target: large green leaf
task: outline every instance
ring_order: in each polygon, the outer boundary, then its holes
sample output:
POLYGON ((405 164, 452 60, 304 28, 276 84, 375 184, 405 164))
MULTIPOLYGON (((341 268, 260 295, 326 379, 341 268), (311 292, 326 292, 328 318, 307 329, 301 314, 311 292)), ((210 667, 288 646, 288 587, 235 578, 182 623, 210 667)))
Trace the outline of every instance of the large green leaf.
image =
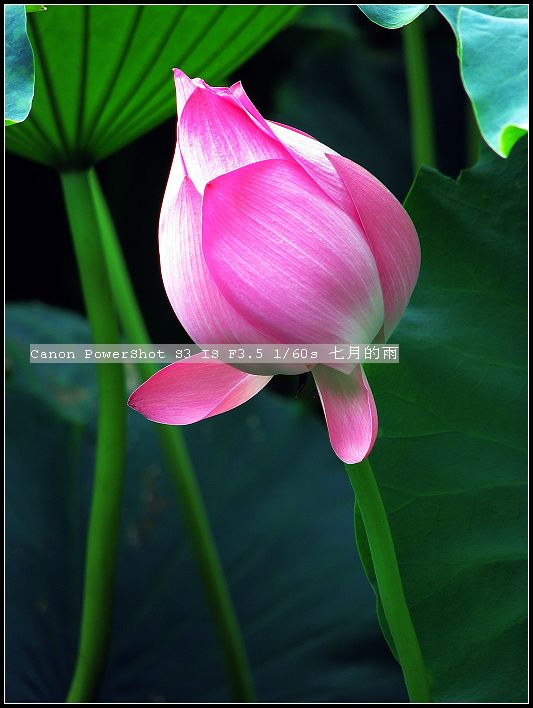
POLYGON ((370 20, 379 25, 386 28, 393 29, 399 28, 413 21, 430 6, 429 5, 419 4, 408 5, 404 4, 396 5, 357 5, 360 9, 370 20))
POLYGON ((469 5, 459 6, 437 5, 438 9, 450 23, 456 35, 461 74, 465 89, 471 100, 480 130, 487 143, 501 156, 508 156, 513 146, 528 130, 528 5, 469 5))
POLYGON ((34 61, 32 49, 26 30, 26 11, 24 5, 5 5, 5 126, 11 125, 24 121, 30 112, 34 91, 34 61))
MULTIPOLYGON (((480 131, 487 144, 501 156, 507 157, 515 144, 528 130, 528 5, 435 5, 451 25, 456 36, 461 75, 464 87, 471 101, 480 131)), ((429 5, 359 5, 360 9, 374 22, 386 28, 397 28, 414 21, 429 5)))
MULTIPOLYGON (((247 404, 227 414, 184 429, 200 481, 246 639, 259 697, 263 702, 393 702, 406 700, 401 673, 382 639, 375 616, 374 599, 354 549, 351 492, 342 466, 331 451, 325 428, 296 401, 282 401, 265 391, 247 404)), ((28 364, 29 343, 88 341, 88 326, 80 317, 40 305, 19 305, 8 308, 7 454, 7 652, 8 694, 12 702, 63 702, 75 659, 85 533, 94 452, 96 403, 95 372, 93 365, 28 364)), ((229 700, 216 642, 181 522, 175 493, 159 450, 154 425, 130 410, 125 491, 112 643, 108 670, 99 697, 99 702, 223 702, 229 700)))
POLYGON ((81 165, 94 162, 112 153, 173 115, 176 109, 171 68, 177 67, 194 76, 200 75, 208 82, 219 83, 289 22, 299 10, 299 6, 89 5, 54 5, 36 19, 31 15, 29 22, 30 35, 36 56, 36 84, 38 89, 30 119, 17 134, 7 136, 7 148, 30 159, 51 165, 81 165))
MULTIPOLYGON (((427 168, 421 169, 406 203, 422 240, 422 271, 413 299, 393 339, 400 343, 400 364, 394 367, 375 366, 368 371, 380 415, 380 435, 371 458, 387 507, 409 605, 434 685, 435 700, 443 702, 518 702, 526 700, 526 488, 526 248, 526 145, 524 140, 505 161, 486 149, 479 163, 455 181, 427 168)), ((359 546, 371 581, 374 577, 362 528, 358 520, 359 546)))

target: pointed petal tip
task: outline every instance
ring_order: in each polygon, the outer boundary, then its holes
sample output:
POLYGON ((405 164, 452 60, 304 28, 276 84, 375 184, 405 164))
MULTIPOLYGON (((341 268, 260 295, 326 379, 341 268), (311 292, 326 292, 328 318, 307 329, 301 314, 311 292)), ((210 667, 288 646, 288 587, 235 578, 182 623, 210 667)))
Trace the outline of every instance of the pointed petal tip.
POLYGON ((197 190, 202 194, 207 183, 216 177, 229 173, 241 167, 264 160, 286 158, 288 153, 273 136, 267 134, 252 118, 240 101, 227 90, 196 88, 189 95, 180 118, 179 142, 180 150, 186 169, 197 190))
POLYGON ((372 449, 373 443, 366 452, 349 453, 339 452, 334 449, 335 453, 340 460, 347 465, 358 464, 368 457, 372 449))
POLYGON ((138 411, 136 400, 136 394, 138 390, 137 388, 136 390, 131 393, 127 401, 127 406, 136 411, 138 411))
POLYGON ((174 78, 175 81, 191 81, 190 77, 187 76, 181 69, 177 68, 173 68, 172 71, 174 78))

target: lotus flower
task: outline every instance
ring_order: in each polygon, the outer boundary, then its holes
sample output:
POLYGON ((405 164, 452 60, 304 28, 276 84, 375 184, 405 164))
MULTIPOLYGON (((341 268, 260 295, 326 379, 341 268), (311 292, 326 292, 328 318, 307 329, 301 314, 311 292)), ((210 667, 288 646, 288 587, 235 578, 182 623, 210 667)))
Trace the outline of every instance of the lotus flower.
MULTIPOLYGON (((228 88, 209 87, 201 78, 192 80, 179 70, 174 70, 178 116, 176 149, 161 212, 159 234, 161 268, 164 286, 176 315, 194 342, 201 344, 366 343, 388 339, 409 301, 419 272, 420 256, 418 237, 409 216, 392 194, 371 173, 299 130, 264 119, 252 103, 239 82, 228 88)), ((164 367, 133 392, 128 404, 151 420, 166 424, 186 425, 235 408, 257 394, 275 374, 312 371, 323 406, 332 448, 347 463, 359 462, 370 453, 377 433, 377 408, 361 365, 346 370, 335 366, 257 365, 244 371, 229 364, 209 362, 199 356, 164 367)))

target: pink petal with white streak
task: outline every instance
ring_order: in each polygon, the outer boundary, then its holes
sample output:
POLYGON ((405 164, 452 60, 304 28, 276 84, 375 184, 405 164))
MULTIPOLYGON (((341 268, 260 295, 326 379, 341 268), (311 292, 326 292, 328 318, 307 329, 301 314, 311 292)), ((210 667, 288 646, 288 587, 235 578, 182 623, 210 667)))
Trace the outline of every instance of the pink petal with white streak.
POLYGON ((359 219, 351 198, 342 180, 327 157, 326 153, 337 154, 334 150, 316 140, 311 136, 297 129, 272 121, 265 120, 246 93, 241 82, 236 82, 229 89, 245 109, 267 134, 275 137, 310 175, 324 191, 346 211, 351 216, 357 220, 359 219))
POLYGON ((226 364, 202 360, 200 354, 192 357, 188 360, 169 365, 157 372, 131 394, 128 405, 136 410, 151 421, 172 425, 187 425, 232 409, 247 401, 259 392, 270 380, 270 376, 257 376, 243 373, 226 364))
POLYGON ((194 91, 196 87, 195 83, 185 73, 178 68, 173 69, 176 95, 178 122, 180 118, 187 100, 194 91))
POLYGON ((231 94, 221 94, 202 88, 196 88, 187 101, 180 119, 179 130, 179 145, 187 173, 200 193, 203 194, 205 184, 218 176, 252 163, 267 159, 287 156, 286 151, 280 143, 260 128, 231 94))
MULTIPOLYGON (((159 246, 162 277, 167 295, 178 319, 193 340, 199 344, 232 343, 262 343, 266 338, 239 315, 221 294, 206 266, 202 253, 201 234, 201 197, 190 180, 185 176, 178 191, 172 177, 169 183, 161 214, 159 229, 159 246)), ((178 154, 174 160, 179 160, 178 154)))
POLYGON ((377 263, 383 295, 385 312, 385 340, 387 340, 397 324, 409 301, 418 277, 420 266, 420 244, 415 228, 408 214, 400 203, 385 186, 366 170, 346 158, 336 155, 329 155, 330 160, 347 187, 361 220, 369 243, 377 263))
POLYGON ((296 343, 368 342, 374 339, 383 323, 383 304, 375 262, 361 229, 327 196, 297 163, 284 160, 270 160, 247 166, 216 178, 206 187, 203 205, 202 239, 204 258, 216 284, 225 298, 247 321, 279 342, 296 343))
POLYGON ((358 216, 349 193, 343 181, 329 160, 326 154, 338 154, 330 148, 304 133, 288 126, 268 121, 268 125, 279 140, 291 153, 326 193, 349 215, 358 220, 358 216))
POLYGON ((312 370, 321 400, 327 424, 330 441, 334 451, 344 463, 353 464, 360 462, 370 453, 377 435, 377 413, 372 393, 362 367, 358 365, 349 376, 322 365, 318 365, 312 370))

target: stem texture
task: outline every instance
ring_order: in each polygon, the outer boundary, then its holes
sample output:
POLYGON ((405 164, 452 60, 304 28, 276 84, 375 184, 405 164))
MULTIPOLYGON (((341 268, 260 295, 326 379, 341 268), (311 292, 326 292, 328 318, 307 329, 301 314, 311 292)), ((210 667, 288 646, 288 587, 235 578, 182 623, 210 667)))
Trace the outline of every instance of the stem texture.
POLYGON ((406 26, 402 30, 411 126, 411 149, 413 168, 415 173, 422 164, 436 168, 436 155, 434 139, 430 88, 426 49, 423 28, 424 18, 420 17, 406 26))
MULTIPOLYGON (((181 430, 176 426, 157 425, 159 441, 178 492, 178 496, 184 521, 219 641, 233 697, 236 702, 255 702, 253 683, 244 641, 202 496, 181 430)), ((88 174, 91 195, 100 228, 103 249, 108 271, 113 276, 110 280, 113 296, 124 333, 130 343, 150 344, 149 334, 139 307, 112 217, 95 170, 91 169, 88 174)), ((144 381, 155 373, 160 367, 145 360, 136 365, 144 381)))
MULTIPOLYGON (((124 371, 122 366, 114 364, 97 364, 99 403, 96 454, 92 497, 87 538, 82 610, 77 660, 67 702, 89 702, 96 698, 105 667, 111 627, 124 468, 126 429, 126 417, 124 371)), ((93 339, 96 344, 118 343, 119 337, 99 233, 100 225, 96 215, 89 185, 89 176, 86 171, 61 173, 61 180, 85 302, 93 339)))
POLYGON ((391 532, 379 489, 370 464, 367 459, 358 464, 345 465, 355 496, 365 529, 370 549, 379 595, 387 622, 391 632, 402 669, 409 697, 411 702, 424 703, 432 701, 428 678, 417 637, 406 601, 391 532))

